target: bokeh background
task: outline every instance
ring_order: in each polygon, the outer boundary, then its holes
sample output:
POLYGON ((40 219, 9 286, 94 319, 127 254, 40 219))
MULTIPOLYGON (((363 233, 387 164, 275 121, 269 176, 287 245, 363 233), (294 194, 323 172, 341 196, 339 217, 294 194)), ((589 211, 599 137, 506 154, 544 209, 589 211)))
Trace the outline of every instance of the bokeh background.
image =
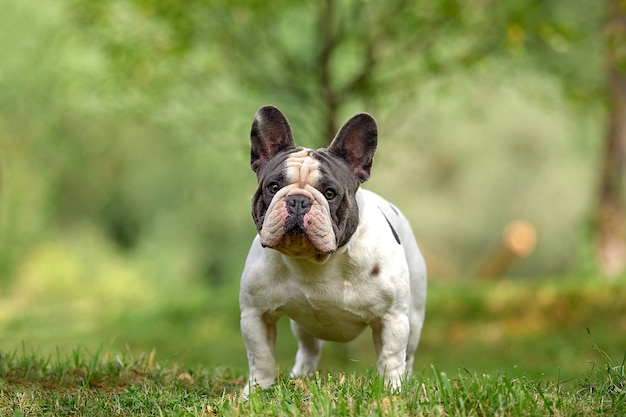
MULTIPOLYGON (((298 144, 314 148, 328 144, 339 126, 356 112, 369 111, 379 122, 379 144, 369 188, 394 201, 411 221, 429 265, 431 283, 427 322, 416 368, 500 370, 561 378, 583 370, 597 357, 597 346, 619 357, 626 347, 625 223, 623 219, 625 134, 613 135, 624 95, 624 10, 619 1, 452 0, 332 1, 189 0, 36 1, 4 0, 0 19, 0 350, 64 356, 77 349, 138 354, 155 350, 160 358, 187 364, 245 369, 245 352, 239 332, 238 281, 254 231, 249 202, 256 185, 249 163, 249 131, 253 115, 261 105, 276 104, 289 117, 298 144), (603 264, 603 241, 613 241, 613 266, 603 264), (614 209, 608 227, 602 212, 608 201, 614 209)), ((371 367, 375 360, 368 334, 351 345, 328 345, 322 364, 323 369, 371 367)), ((289 368, 296 346, 283 320, 277 351, 282 368, 289 368)))

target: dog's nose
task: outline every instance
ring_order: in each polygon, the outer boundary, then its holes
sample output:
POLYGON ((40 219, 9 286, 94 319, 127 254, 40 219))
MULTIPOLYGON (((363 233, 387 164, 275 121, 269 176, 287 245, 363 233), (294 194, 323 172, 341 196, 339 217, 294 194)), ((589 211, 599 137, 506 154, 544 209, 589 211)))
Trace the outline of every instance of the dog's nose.
POLYGON ((287 218, 285 220, 285 230, 288 235, 300 235, 305 233, 306 228, 304 224, 304 217, 309 211, 312 205, 312 200, 302 195, 291 195, 286 197, 287 218))
POLYGON ((286 200, 287 210, 289 214, 301 216, 307 213, 311 207, 312 203, 312 200, 305 196, 301 195, 290 195, 292 196, 287 196, 286 200))

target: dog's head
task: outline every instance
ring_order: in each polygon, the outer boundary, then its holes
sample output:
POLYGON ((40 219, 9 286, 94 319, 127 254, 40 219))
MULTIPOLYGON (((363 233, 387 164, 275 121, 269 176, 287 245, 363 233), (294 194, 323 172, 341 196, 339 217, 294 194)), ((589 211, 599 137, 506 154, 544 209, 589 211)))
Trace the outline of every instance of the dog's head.
POLYGON ((257 111, 251 128, 251 167, 257 174, 259 186, 253 198, 252 214, 263 246, 277 250, 290 257, 310 259, 322 263, 338 248, 347 243, 357 228, 359 215, 355 194, 362 182, 366 181, 369 177, 377 142, 377 124, 370 115, 363 113, 356 115, 343 125, 329 147, 315 150, 295 146, 291 128, 285 116, 275 106, 265 106, 257 111))

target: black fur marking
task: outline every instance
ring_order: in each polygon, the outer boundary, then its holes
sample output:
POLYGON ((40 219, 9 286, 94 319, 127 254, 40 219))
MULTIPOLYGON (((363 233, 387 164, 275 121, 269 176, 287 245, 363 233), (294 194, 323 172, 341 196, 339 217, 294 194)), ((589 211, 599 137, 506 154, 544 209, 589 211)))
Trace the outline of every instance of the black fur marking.
POLYGON ((390 228, 397 243, 401 245, 402 244, 399 236, 397 232, 387 217, 381 209, 381 213, 382 213, 390 228))
POLYGON ((271 202, 273 196, 268 193, 267 186, 270 182, 277 182, 281 187, 285 185, 284 163, 292 153, 297 152, 303 148, 295 148, 291 150, 281 152, 273 157, 258 169, 257 174, 259 182, 258 187, 252 199, 252 216, 257 228, 257 232, 261 230, 266 212, 271 202))
POLYGON ((322 192, 327 188, 332 188, 337 191, 337 195, 329 204, 333 221, 333 227, 337 242, 337 247, 345 246, 356 230, 358 225, 359 214, 357 204, 354 198, 354 193, 358 189, 360 182, 346 161, 338 157, 326 149, 320 149, 312 151, 311 155, 320 162, 319 166, 320 178, 316 188, 322 192))

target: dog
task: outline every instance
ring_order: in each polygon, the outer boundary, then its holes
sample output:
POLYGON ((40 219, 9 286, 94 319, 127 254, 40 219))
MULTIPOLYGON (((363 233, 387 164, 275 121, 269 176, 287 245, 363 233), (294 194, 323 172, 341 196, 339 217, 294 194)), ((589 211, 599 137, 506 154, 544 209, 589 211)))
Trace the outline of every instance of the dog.
POLYGON ((290 377, 304 376, 316 371, 321 352, 323 340, 345 342, 353 340, 367 327, 371 327, 377 356, 377 370, 388 388, 401 389, 401 380, 411 371, 424 320, 427 276, 426 266, 408 221, 395 206, 376 194, 360 187, 369 178, 378 139, 377 121, 367 113, 357 114, 343 125, 328 148, 314 149, 296 147, 289 122, 280 110, 272 106, 264 106, 257 111, 251 129, 251 168, 257 175, 258 187, 252 199, 252 216, 258 233, 249 251, 242 274, 240 290, 241 330, 247 351, 249 379, 242 393, 246 399, 252 387, 268 388, 276 379, 274 351, 277 321, 282 316, 287 315, 299 345, 290 377))

